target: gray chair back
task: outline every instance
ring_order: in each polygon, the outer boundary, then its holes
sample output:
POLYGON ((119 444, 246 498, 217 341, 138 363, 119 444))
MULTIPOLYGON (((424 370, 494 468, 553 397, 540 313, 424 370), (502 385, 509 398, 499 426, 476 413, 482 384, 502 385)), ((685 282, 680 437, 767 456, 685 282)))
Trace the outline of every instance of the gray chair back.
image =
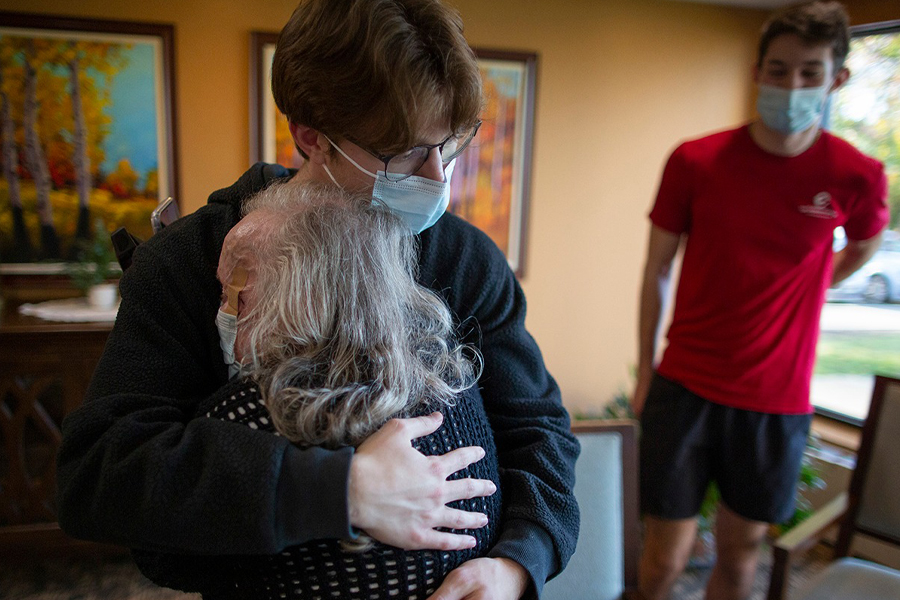
POLYGON ((848 512, 842 524, 836 549, 836 556, 845 556, 849 553, 852 535, 857 531, 889 543, 900 545, 900 451, 900 379, 877 375, 868 417, 864 425, 857 461, 850 484, 848 512))
POLYGON ((581 514, 580 533, 575 553, 563 572, 545 585, 541 600, 613 600, 621 598, 625 591, 636 588, 639 532, 638 523, 636 424, 630 421, 584 421, 573 424, 573 430, 581 444, 581 454, 576 465, 576 482, 574 490, 581 514))
POLYGON ((873 443, 861 495, 857 520, 857 528, 862 531, 871 532, 880 536, 886 536, 894 540, 900 540, 900 380, 881 377, 875 382, 881 384, 879 399, 880 405, 875 427, 873 443))

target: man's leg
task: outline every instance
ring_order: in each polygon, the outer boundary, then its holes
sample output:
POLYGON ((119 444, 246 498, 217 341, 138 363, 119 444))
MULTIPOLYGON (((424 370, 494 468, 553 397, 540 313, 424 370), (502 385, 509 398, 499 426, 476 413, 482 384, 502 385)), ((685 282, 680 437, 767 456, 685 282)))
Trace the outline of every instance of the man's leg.
POLYGON ((646 600, 662 600, 668 597, 672 586, 688 562, 696 535, 698 513, 710 479, 709 425, 710 404, 674 381, 655 375, 641 416, 640 461, 640 499, 644 522, 643 550, 639 567, 639 591, 646 600))
POLYGON ((706 600, 743 600, 749 597, 754 582, 757 566, 760 546, 765 536, 768 527, 767 523, 745 519, 720 503, 716 516, 716 546, 717 554, 716 563, 707 585, 706 600))
POLYGON ((744 599, 749 595, 755 576, 760 545, 765 536, 769 524, 786 521, 794 511, 796 486, 812 415, 783 415, 762 413, 721 406, 716 409, 715 423, 721 434, 721 444, 714 475, 718 483, 722 498, 717 515, 717 562, 707 587, 707 600, 744 599))
POLYGON ((644 600, 665 600, 669 595, 672 587, 689 560, 697 531, 697 518, 670 520, 646 515, 644 519, 644 529, 643 548, 639 568, 639 592, 644 600))

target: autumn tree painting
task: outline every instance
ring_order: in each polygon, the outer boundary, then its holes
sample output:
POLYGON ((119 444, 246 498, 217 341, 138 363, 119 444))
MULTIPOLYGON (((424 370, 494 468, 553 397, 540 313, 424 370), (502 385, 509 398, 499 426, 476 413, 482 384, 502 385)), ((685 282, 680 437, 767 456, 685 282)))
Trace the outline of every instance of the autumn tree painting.
POLYGON ((304 161, 297 148, 291 135, 287 118, 278 110, 271 91, 271 78, 272 66, 278 34, 271 32, 252 32, 251 43, 254 51, 252 57, 251 72, 258 70, 259 75, 255 82, 259 106, 257 114, 251 113, 251 128, 257 131, 251 131, 251 137, 255 136, 261 141, 260 150, 252 159, 275 163, 291 168, 300 168, 304 161))
POLYGON ((470 147, 458 158, 451 181, 456 184, 458 194, 454 194, 452 211, 485 231, 504 253, 509 251, 509 223, 512 200, 512 173, 514 166, 513 157, 517 108, 517 82, 516 73, 504 72, 499 74, 495 72, 493 77, 484 77, 485 103, 482 126, 470 147), (503 93, 503 89, 510 89, 512 93, 503 93))
POLYGON ((0 163, 0 263, 57 262, 76 259, 78 249, 96 235, 105 235, 121 225, 136 235, 149 237, 149 216, 159 199, 159 169, 155 69, 156 51, 151 43, 127 43, 121 37, 0 28, 0 163), (106 231, 92 231, 97 220, 105 224, 106 231))
POLYGON ((484 89, 485 103, 482 115, 482 124, 473 142, 457 159, 451 180, 451 199, 449 210, 468 221, 486 233, 504 253, 514 271, 522 274, 523 242, 522 229, 527 199, 528 172, 530 167, 531 125, 533 118, 533 83, 534 55, 515 53, 477 51, 484 89))

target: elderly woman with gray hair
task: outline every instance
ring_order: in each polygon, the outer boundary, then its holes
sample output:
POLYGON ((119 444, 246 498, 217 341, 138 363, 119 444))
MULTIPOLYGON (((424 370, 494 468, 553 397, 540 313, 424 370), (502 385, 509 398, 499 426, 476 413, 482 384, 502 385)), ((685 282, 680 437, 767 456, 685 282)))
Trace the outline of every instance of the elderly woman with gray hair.
MULTIPOLYGON (((358 197, 318 185, 287 183, 266 189, 246 205, 244 217, 225 239, 217 273, 224 289, 217 321, 224 356, 233 373, 231 393, 215 405, 203 407, 207 416, 258 429, 265 435, 282 435, 299 446, 358 447, 381 429, 400 423, 393 418, 422 416, 440 411, 444 423, 435 433, 411 441, 424 456, 482 448, 485 456, 450 477, 499 481, 493 436, 475 383, 481 365, 478 351, 455 341, 452 316, 442 298, 415 282, 416 244, 402 220, 367 197, 358 197)), ((451 570, 470 559, 485 555, 495 541, 500 513, 500 493, 451 503, 450 508, 484 513, 486 526, 462 532, 472 536, 471 548, 460 551, 407 551, 373 541, 362 532, 352 540, 318 539, 272 556, 211 557, 197 563, 215 570, 214 577, 197 577, 205 583, 178 586, 203 592, 205 597, 280 598, 428 598, 451 570)))

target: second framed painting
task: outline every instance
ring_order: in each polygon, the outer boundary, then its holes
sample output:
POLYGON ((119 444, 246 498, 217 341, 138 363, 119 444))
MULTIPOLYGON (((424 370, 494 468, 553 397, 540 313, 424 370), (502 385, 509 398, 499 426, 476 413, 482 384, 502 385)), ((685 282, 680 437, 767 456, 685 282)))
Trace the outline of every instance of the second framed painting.
POLYGON ((537 56, 533 53, 475 49, 484 86, 485 106, 482 117, 483 123, 473 143, 457 159, 451 182, 451 201, 449 210, 473 224, 489 235, 505 255, 512 270, 520 277, 524 275, 527 214, 530 191, 535 105, 536 71, 537 56))
POLYGON ((303 164, 303 159, 294 146, 285 116, 277 108, 271 90, 271 81, 272 65, 278 34, 270 32, 252 32, 250 48, 250 163, 261 161, 296 168, 303 164))
MULTIPOLYGON (((537 54, 497 50, 474 49, 483 81, 485 101, 481 127, 475 141, 457 160, 451 181, 451 198, 449 211, 465 219, 486 233, 504 253, 511 268, 520 277, 524 274, 527 210, 529 201, 534 123, 537 54)), ((275 162, 290 167, 299 167, 303 160, 294 147, 285 117, 278 111, 271 93, 271 66, 278 35, 270 32, 254 32, 251 36, 250 95, 251 161, 275 162)))

